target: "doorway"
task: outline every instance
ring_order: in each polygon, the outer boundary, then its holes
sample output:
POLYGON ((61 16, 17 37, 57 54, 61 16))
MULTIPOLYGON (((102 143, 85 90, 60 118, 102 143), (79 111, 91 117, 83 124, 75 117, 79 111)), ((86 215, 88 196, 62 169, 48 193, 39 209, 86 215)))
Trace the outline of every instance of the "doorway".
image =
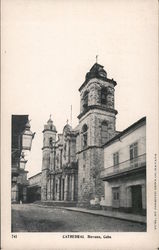
POLYGON ((132 193, 132 212, 136 213, 140 213, 142 210, 142 192, 141 185, 135 185, 137 186, 133 186, 131 187, 132 193))
POLYGON ((119 208, 120 204, 120 188, 119 187, 116 187, 112 188, 112 207, 115 208, 119 208))

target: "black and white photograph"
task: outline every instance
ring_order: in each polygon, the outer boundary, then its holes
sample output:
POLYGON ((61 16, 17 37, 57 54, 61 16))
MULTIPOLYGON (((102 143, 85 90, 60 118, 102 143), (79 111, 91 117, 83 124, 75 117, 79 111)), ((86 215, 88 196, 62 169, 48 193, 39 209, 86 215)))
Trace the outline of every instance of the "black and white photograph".
POLYGON ((128 1, 124 0, 118 1, 103 0, 97 1, 48 0, 48 1, 2 0, 2 151, 2 234, 2 249, 81 249, 154 249, 159 247, 157 239, 158 229, 158 139, 158 106, 157 55, 158 45, 157 28, 158 24, 157 1, 141 0, 128 1))

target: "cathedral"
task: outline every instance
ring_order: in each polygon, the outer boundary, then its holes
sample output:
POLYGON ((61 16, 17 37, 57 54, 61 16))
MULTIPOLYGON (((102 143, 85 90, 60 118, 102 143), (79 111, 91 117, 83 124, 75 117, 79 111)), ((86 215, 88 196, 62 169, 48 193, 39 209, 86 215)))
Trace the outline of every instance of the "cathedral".
POLYGON ((104 150, 103 145, 119 133, 116 129, 116 119, 117 111, 114 106, 114 97, 116 81, 107 77, 107 73, 104 69, 104 67, 96 62, 85 76, 85 80, 79 89, 80 95, 80 112, 78 116, 79 122, 78 127, 72 128, 68 123, 64 126, 62 134, 57 134, 56 128, 50 116, 50 118, 45 126, 44 124, 43 136, 42 159, 41 188, 41 201, 62 201, 66 203, 73 202, 80 206, 89 206, 91 201, 100 200, 104 195, 104 183, 100 176, 104 166, 104 150))
POLYGON ((33 202, 35 201, 51 205, 72 206, 95 208, 110 210, 118 210, 124 212, 134 213, 146 215, 146 117, 143 117, 129 126, 129 127, 120 132, 116 130, 116 119, 117 111, 114 104, 116 81, 107 77, 107 73, 104 69, 104 67, 96 62, 85 76, 85 80, 79 89, 80 95, 80 112, 78 116, 79 124, 73 129, 68 123, 64 126, 62 134, 58 134, 52 119, 50 117, 43 129, 42 166, 41 172, 29 178, 28 193, 28 202, 33 202))

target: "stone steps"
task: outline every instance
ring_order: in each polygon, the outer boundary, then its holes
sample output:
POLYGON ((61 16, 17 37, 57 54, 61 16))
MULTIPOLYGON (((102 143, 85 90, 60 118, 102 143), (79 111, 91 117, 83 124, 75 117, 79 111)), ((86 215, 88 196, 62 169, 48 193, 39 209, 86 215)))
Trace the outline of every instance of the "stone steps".
POLYGON ((66 207, 76 207, 76 203, 78 202, 75 201, 37 201, 33 203, 35 204, 47 206, 51 206, 66 207))

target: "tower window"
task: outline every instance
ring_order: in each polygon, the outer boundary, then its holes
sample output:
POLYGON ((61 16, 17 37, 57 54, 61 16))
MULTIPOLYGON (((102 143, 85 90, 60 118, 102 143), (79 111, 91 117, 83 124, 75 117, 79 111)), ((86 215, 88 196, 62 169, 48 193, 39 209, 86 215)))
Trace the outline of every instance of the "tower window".
POLYGON ((49 138, 49 146, 52 147, 53 145, 53 139, 51 138, 49 138))
POLYGON ((64 159, 66 159, 66 142, 64 145, 64 159))
POLYGON ((84 124, 82 129, 83 139, 83 147, 84 149, 87 145, 87 138, 88 140, 87 136, 88 138, 87 134, 88 130, 87 132, 88 128, 86 124, 84 124))
POLYGON ((106 143, 108 139, 108 125, 107 121, 103 121, 101 125, 101 140, 102 144, 106 143))
POLYGON ((85 91, 84 95, 83 96, 83 110, 85 111, 87 109, 88 105, 88 91, 85 91))
POLYGON ((107 98, 107 89, 106 88, 102 88, 101 91, 101 104, 106 104, 107 98))

